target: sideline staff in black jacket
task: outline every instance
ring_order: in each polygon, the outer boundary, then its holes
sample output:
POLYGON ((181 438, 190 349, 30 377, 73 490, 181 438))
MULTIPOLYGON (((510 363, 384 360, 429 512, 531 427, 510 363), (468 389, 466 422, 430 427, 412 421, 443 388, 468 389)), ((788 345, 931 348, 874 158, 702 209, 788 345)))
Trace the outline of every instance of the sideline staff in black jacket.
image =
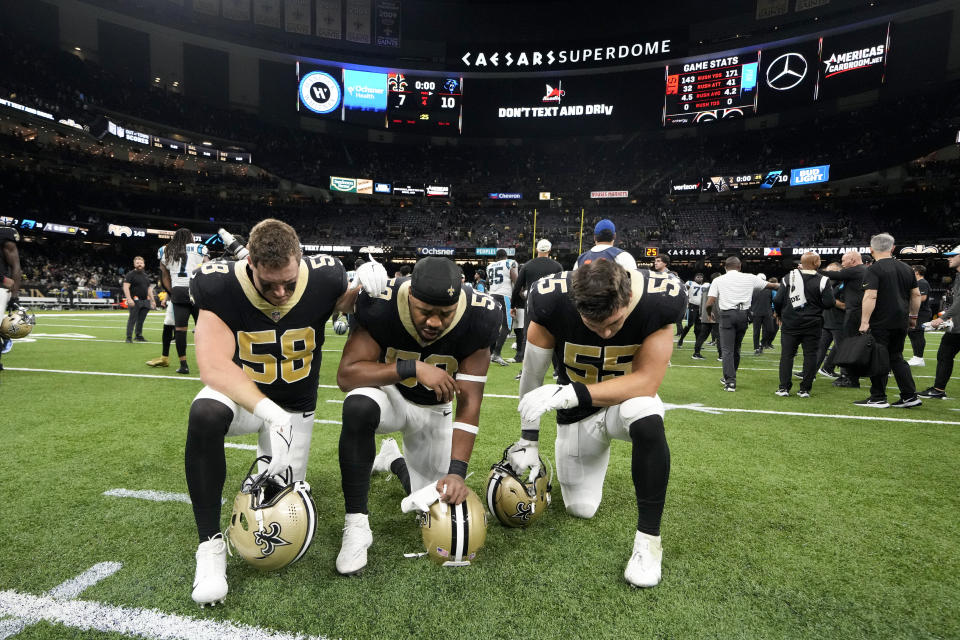
POLYGON ((835 298, 829 279, 816 272, 821 262, 819 254, 808 252, 801 257, 800 268, 792 271, 784 277, 774 303, 775 310, 781 325, 781 353, 779 371, 780 385, 776 395, 788 397, 792 384, 792 369, 798 346, 803 345, 803 376, 797 397, 809 397, 818 366, 817 353, 825 309, 834 308, 835 298))

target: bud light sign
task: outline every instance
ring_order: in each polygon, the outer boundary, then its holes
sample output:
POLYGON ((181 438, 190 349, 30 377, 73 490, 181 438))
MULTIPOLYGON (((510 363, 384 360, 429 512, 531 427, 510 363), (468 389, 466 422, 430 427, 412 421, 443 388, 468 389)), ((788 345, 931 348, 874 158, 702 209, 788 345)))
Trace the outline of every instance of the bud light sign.
POLYGON ((826 182, 829 180, 829 173, 830 165, 818 166, 791 170, 790 181, 790 186, 801 186, 811 184, 826 182))

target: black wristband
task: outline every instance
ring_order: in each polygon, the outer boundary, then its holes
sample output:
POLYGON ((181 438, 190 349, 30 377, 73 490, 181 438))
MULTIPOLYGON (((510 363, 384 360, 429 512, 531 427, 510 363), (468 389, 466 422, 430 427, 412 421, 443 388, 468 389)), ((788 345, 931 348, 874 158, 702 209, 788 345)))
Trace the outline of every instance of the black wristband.
POLYGON ((468 463, 457 459, 451 459, 450 464, 448 470, 448 474, 454 474, 458 475, 463 478, 465 478, 467 473, 468 463))
POLYGON ((590 393, 585 384, 578 382, 574 382, 572 383, 578 402, 578 406, 583 407, 587 407, 592 406, 592 398, 590 393))
POLYGON ((521 437, 526 440, 533 442, 537 442, 539 437, 539 430, 525 429, 521 431, 521 437))
POLYGON ((412 377, 416 378, 416 360, 404 359, 398 359, 396 362, 396 371, 402 381, 412 377))

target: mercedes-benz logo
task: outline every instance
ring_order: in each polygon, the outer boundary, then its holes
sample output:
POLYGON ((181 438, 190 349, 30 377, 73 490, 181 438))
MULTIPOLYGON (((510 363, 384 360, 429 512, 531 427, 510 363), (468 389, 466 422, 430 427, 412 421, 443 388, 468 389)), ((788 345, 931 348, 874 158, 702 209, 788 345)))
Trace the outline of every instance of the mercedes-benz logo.
POLYGON ((767 68, 766 73, 767 85, 774 90, 785 91, 793 88, 800 84, 807 74, 808 66, 805 58, 801 53, 791 52, 782 55, 773 60, 767 68))

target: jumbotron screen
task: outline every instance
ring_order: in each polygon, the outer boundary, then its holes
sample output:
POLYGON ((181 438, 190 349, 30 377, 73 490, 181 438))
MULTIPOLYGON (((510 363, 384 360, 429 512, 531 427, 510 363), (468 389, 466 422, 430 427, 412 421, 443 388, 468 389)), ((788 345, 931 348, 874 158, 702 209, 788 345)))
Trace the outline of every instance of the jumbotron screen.
POLYGON ((755 113, 757 105, 757 74, 759 62, 759 51, 697 60, 675 65, 668 65, 666 69, 666 89, 663 113, 663 126, 699 123, 741 117, 755 113))
POLYGON ((363 69, 343 68, 297 63, 298 95, 297 109, 300 113, 314 117, 338 119, 345 122, 377 128, 408 129, 424 133, 458 135, 462 128, 462 110, 463 78, 459 76, 439 76, 413 75, 397 72, 384 72, 375 68, 363 69))

